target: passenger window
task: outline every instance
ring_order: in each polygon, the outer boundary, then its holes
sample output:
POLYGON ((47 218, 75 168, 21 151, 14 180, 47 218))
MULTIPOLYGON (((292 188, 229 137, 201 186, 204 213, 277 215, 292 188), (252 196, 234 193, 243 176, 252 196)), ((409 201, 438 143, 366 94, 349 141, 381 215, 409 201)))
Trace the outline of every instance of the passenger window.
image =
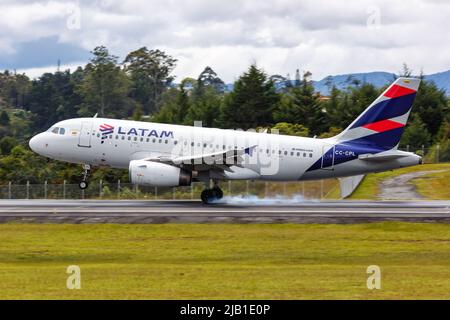
POLYGON ((309 157, 312 158, 312 153, 311 154, 310 152, 309 157))
POLYGON ((137 137, 134 137, 134 141, 137 141, 137 137))
POLYGON ((129 142, 131 140, 131 136, 129 136, 128 138, 129 142))

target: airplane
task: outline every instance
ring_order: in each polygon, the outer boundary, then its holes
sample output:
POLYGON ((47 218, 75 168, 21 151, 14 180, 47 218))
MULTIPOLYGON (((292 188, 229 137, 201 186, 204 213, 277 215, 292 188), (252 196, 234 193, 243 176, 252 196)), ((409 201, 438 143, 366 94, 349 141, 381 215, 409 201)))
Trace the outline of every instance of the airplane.
POLYGON ((334 137, 322 139, 281 135, 265 132, 210 128, 102 118, 78 118, 61 121, 55 124, 46 131, 38 134, 29 141, 29 146, 34 152, 52 159, 73 163, 82 164, 84 171, 79 186, 82 190, 87 188, 91 167, 104 166, 129 169, 130 182, 140 185, 172 187, 189 186, 193 182, 204 182, 205 188, 201 194, 201 201, 206 204, 215 202, 223 197, 219 182, 229 180, 299 181, 333 178, 348 178, 361 177, 366 174, 421 164, 423 158, 413 153, 398 150, 398 145, 406 125, 421 79, 399 77, 343 131, 334 137))

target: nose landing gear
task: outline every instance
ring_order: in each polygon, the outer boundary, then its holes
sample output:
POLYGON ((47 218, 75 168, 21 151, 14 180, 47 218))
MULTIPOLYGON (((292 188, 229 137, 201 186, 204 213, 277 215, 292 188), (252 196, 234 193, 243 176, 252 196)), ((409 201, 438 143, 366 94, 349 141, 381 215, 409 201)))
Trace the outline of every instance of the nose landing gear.
POLYGON ((209 184, 208 182, 207 188, 202 191, 201 195, 201 199, 204 205, 205 204, 210 204, 223 198, 223 192, 220 188, 217 181, 214 181, 214 184, 213 188, 209 188, 209 184))
POLYGON ((90 165, 86 164, 84 164, 83 167, 84 171, 82 180, 79 184, 79 188, 83 190, 87 188, 88 186, 88 181, 87 181, 90 174, 90 165))

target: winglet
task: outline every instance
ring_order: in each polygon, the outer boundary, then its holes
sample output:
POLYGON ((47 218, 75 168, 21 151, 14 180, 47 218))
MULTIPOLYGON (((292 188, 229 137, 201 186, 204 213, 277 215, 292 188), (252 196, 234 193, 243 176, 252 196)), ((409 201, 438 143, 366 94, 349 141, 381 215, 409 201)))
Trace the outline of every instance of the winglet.
POLYGON ((254 146, 248 147, 244 149, 244 154, 247 154, 251 156, 253 155, 253 150, 258 146, 256 145, 254 146))

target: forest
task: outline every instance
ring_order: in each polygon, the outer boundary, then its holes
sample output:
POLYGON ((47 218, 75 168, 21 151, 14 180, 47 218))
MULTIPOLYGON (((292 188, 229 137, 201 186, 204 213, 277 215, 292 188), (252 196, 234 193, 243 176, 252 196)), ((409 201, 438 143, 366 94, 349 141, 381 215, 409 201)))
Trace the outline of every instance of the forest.
MULTIPOLYGON (((42 183, 47 180, 51 183, 77 182, 82 172, 81 166, 54 161, 38 156, 29 149, 28 140, 36 133, 44 131, 56 122, 69 118, 94 116, 176 124, 193 125, 193 121, 202 121, 203 126, 210 127, 241 129, 259 128, 278 129, 281 134, 324 138, 335 135, 351 123, 385 88, 377 88, 369 83, 363 83, 349 77, 347 89, 340 90, 330 84, 330 96, 322 96, 314 90, 311 71, 297 72, 295 80, 279 75, 270 75, 255 63, 248 66, 230 88, 209 65, 198 76, 179 79, 173 74, 178 59, 163 51, 144 47, 129 53, 122 62, 103 45, 92 50, 92 56, 87 64, 74 70, 57 70, 34 79, 10 70, 0 73, 0 184, 12 183, 42 183)), ((400 143, 400 148, 422 154, 429 161, 450 161, 450 126, 449 97, 432 82, 422 80, 406 129, 400 143)), ((92 180, 114 181, 118 179, 128 181, 127 173, 123 170, 102 168, 94 171, 92 180)), ((399 76, 413 76, 412 72, 405 64, 400 66, 399 76)))

